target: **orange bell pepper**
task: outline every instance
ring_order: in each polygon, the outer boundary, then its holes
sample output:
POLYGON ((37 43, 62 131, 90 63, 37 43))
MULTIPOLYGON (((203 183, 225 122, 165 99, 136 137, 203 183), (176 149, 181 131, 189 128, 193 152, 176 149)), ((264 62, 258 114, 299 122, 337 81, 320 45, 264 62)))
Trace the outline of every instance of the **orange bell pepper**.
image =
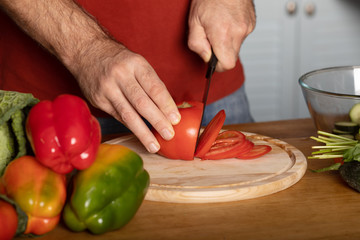
POLYGON ((33 156, 23 156, 12 161, 7 167, 1 180, 6 195, 17 203, 20 208, 25 212, 28 218, 25 234, 31 233, 37 235, 41 235, 53 230, 60 220, 60 215, 66 200, 66 176, 57 173, 39 163, 33 156))

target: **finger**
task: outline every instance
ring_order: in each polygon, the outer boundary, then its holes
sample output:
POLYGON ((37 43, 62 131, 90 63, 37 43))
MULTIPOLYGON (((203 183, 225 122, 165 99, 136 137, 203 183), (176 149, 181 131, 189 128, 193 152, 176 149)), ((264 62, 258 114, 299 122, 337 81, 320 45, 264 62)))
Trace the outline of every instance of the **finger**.
POLYGON ((189 28, 188 43, 188 47, 193 51, 199 55, 205 62, 209 62, 211 55, 211 47, 208 39, 204 29, 199 22, 189 20, 189 28))
POLYGON ((150 153, 156 153, 160 148, 160 146, 158 142, 148 127, 144 122, 136 111, 132 107, 130 103, 126 102, 122 103, 122 108, 119 108, 119 106, 114 106, 114 110, 115 109, 122 111, 117 113, 120 117, 121 120, 131 131, 139 140, 150 153))
POLYGON ((216 70, 220 72, 226 71, 232 69, 236 66, 236 62, 238 61, 240 49, 242 43, 246 35, 243 29, 237 29, 233 27, 226 28, 219 26, 214 26, 208 30, 209 34, 208 35, 210 42, 214 52, 218 59, 218 62, 216 70), (215 31, 218 34, 210 34, 215 31))
MULTIPOLYGON (((155 104, 149 97, 145 91, 136 79, 133 78, 135 77, 130 75, 128 79, 123 79, 121 86, 119 86, 126 98, 135 110, 149 122, 159 133, 165 140, 170 140, 174 135, 174 130, 172 125, 165 115, 155 104)), ((154 71, 151 67, 146 70, 142 70, 149 74, 150 78, 154 78, 154 71)), ((132 120, 132 118, 127 118, 126 124, 133 124, 128 122, 132 120)), ((139 67, 137 71, 141 71, 142 67, 139 67)), ((138 73, 134 75, 138 75, 143 76, 142 74, 138 73)), ((176 107, 176 111, 179 116, 181 115, 178 112, 176 107)))
POLYGON ((160 147, 158 142, 142 119, 132 106, 128 101, 117 85, 107 84, 103 84, 101 97, 96 98, 96 106, 100 108, 104 111, 109 114, 122 123, 136 136, 149 152, 154 153, 158 151, 160 147))
POLYGON ((179 112, 176 104, 167 89, 164 83, 160 79, 154 70, 150 66, 148 69, 144 68, 141 70, 137 71, 135 77, 145 92, 159 109, 174 126, 180 122, 181 116, 179 112))
POLYGON ((153 153, 157 152, 161 148, 158 142, 152 133, 139 115, 125 97, 121 91, 113 91, 118 93, 116 98, 111 98, 111 94, 108 99, 108 104, 103 109, 113 116, 119 121, 123 123, 139 140, 143 144, 147 151, 153 153))

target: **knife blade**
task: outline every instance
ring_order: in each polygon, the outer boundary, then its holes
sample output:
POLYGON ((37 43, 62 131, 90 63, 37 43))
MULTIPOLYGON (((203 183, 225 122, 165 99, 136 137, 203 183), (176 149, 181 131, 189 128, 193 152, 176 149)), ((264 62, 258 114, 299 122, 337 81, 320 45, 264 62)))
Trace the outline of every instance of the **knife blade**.
POLYGON ((212 76, 215 71, 218 60, 216 56, 212 50, 212 54, 208 64, 208 66, 206 74, 206 83, 203 98, 202 103, 203 101, 203 114, 204 112, 207 101, 208 94, 210 87, 211 80, 212 76))
POLYGON ((212 76, 215 71, 218 60, 212 49, 212 52, 211 57, 209 61, 208 66, 205 77, 206 77, 206 82, 203 97, 202 101, 203 105, 203 110, 201 119, 200 124, 197 141, 196 146, 197 147, 199 140, 201 128, 201 123, 204 117, 206 102, 207 104, 207 99, 210 87, 211 81, 212 76))

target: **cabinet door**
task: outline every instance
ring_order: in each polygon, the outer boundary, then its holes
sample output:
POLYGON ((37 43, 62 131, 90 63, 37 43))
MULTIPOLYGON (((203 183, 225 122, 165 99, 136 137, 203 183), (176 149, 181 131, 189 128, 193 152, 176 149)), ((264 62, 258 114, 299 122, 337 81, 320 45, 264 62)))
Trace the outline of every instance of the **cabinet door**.
MULTIPOLYGON (((300 50, 299 70, 298 75, 317 69, 336 66, 355 65, 360 65, 360 1, 356 0, 303 0, 301 7, 302 14, 299 14, 300 21, 299 52, 300 50)), ((299 97, 299 117, 305 116, 308 112, 307 108, 301 94, 299 97)))
POLYGON ((266 121, 290 118, 293 114, 292 109, 295 99, 293 99, 292 86, 296 78, 294 74, 296 66, 294 59, 296 55, 296 36, 298 24, 297 12, 288 12, 286 7, 288 2, 284 0, 276 0, 272 1, 266 0, 254 0, 255 4, 257 17, 257 23, 254 32, 250 34, 243 44, 240 53, 240 57, 244 66, 246 80, 245 87, 248 95, 251 111, 255 121, 266 121))
POLYGON ((315 69, 335 66, 354 65, 360 65, 360 1, 354 0, 281 0, 272 1, 266 0, 255 0, 257 16, 257 25, 254 32, 244 41, 240 54, 245 69, 246 79, 246 88, 252 113, 256 121, 266 121, 310 117, 298 83, 298 79, 302 74, 315 69))

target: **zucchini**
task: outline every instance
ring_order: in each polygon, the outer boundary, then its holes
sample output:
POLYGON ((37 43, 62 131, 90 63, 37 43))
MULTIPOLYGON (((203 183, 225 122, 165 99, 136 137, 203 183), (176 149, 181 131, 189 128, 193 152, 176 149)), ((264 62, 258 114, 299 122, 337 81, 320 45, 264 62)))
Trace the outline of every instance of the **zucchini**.
POLYGON ((359 124, 358 124, 354 122, 347 122, 341 121, 343 122, 336 122, 335 125, 335 129, 340 130, 338 131, 343 131, 351 134, 355 134, 358 133, 359 129, 359 124))
POLYGON ((351 121, 355 123, 360 124, 360 103, 358 103, 354 105, 353 106, 350 110, 349 114, 351 121))

